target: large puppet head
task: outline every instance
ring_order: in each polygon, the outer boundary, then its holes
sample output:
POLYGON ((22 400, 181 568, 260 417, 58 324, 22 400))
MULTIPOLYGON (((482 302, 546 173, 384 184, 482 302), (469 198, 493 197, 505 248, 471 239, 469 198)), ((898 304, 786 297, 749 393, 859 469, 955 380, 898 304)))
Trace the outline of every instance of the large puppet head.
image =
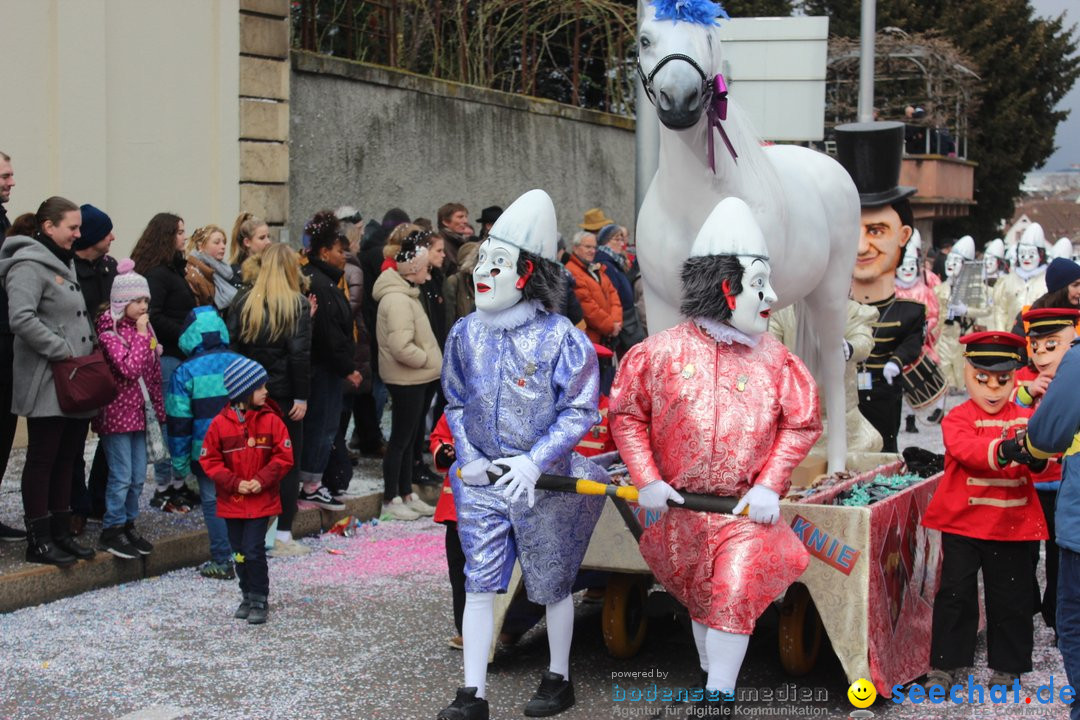
POLYGON ((916 229, 904 250, 903 259, 896 269, 897 284, 905 288, 911 288, 920 276, 921 250, 921 235, 916 229))
POLYGON ((1050 251, 1050 258, 1053 259, 1059 258, 1072 260, 1073 254, 1073 245, 1071 240, 1067 237, 1061 237, 1055 242, 1050 251))
POLYGON ((969 234, 956 241, 946 259, 945 266, 946 277, 950 280, 954 279, 960 272, 965 262, 969 262, 975 260, 975 245, 974 240, 969 234))
POLYGON ((479 311, 496 312, 512 307, 522 300, 538 300, 550 311, 556 307, 563 280, 560 267, 557 262, 557 224, 554 206, 550 197, 543 190, 535 189, 522 195, 504 211, 492 226, 485 241, 479 247, 476 267, 473 273, 476 306, 479 311))
POLYGON ((1034 271, 1046 261, 1047 244, 1042 226, 1038 223, 1031 223, 1023 232, 1017 246, 1017 266, 1026 271, 1034 271))
POLYGON ((978 332, 961 337, 959 342, 965 346, 964 355, 966 360, 964 369, 965 385, 972 400, 978 408, 989 414, 998 414, 1009 401, 1014 385, 1014 372, 1021 362, 1020 352, 1024 345, 1024 339, 1011 333, 1001 332, 978 332))
POLYGON ((1040 375, 1046 375, 1052 378, 1056 373, 1059 363, 1077 336, 1075 325, 1080 318, 1080 310, 1072 308, 1041 308, 1027 311, 1021 316, 1027 328, 1030 350, 1029 359, 1040 375))
POLYGON ((984 277, 987 279, 996 278, 1004 268, 1005 264, 1005 248, 1003 240, 998 237, 988 242, 984 250, 984 277))
POLYGON ((771 307, 777 298, 770 284, 771 265, 764 237, 748 206, 740 198, 728 197, 716 205, 702 226, 682 270, 683 294, 682 313, 689 318, 700 317, 728 324, 747 336, 754 337, 767 331, 771 307))

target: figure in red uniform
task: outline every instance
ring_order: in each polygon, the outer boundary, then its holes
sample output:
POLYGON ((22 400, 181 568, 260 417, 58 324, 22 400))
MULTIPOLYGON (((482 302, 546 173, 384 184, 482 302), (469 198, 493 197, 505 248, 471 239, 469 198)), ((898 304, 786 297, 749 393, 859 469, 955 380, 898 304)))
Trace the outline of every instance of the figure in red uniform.
POLYGON ((943 555, 940 586, 934 602, 930 664, 932 669, 923 685, 949 687, 957 680, 953 671, 973 665, 979 618, 977 574, 983 570, 988 658, 992 673, 988 684, 1012 686, 1022 673, 1032 670, 1033 628, 1033 597, 1029 580, 1033 566, 1033 544, 1048 537, 1046 525, 1031 476, 1046 465, 1024 450, 1023 436, 1031 411, 1009 401, 1025 340, 1011 333, 983 332, 963 336, 965 385, 971 398, 948 413, 943 422, 945 473, 923 519, 923 526, 941 531, 943 555))
POLYGON ((793 469, 803 460, 821 432, 816 386, 803 363, 767 331, 771 305, 777 299, 769 283, 770 267, 765 240, 745 202, 733 197, 720 201, 703 225, 682 271, 684 322, 631 347, 622 362, 612 390, 610 410, 612 432, 644 509, 665 511, 668 499, 681 503, 680 491, 742 497, 732 516, 679 510, 667 513, 643 533, 639 548, 655 576, 689 611, 709 699, 732 694, 755 620, 805 569, 810 558, 803 544, 780 518, 779 501, 788 490, 793 469), (748 504, 749 518, 737 514, 748 504))

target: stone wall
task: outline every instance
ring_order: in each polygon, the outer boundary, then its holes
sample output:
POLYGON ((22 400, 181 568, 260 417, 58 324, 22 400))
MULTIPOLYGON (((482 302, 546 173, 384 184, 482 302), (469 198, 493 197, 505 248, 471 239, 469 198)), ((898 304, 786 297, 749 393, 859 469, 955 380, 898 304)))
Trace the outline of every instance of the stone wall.
POLYGON ((320 208, 350 204, 359 207, 366 217, 380 219, 386 210, 398 205, 411 215, 434 219, 439 205, 456 201, 467 205, 474 223, 485 205, 506 206, 522 193, 537 186, 547 191, 555 201, 561 231, 568 241, 587 209, 600 205, 616 221, 633 229, 634 193, 634 125, 631 119, 568 107, 557 103, 431 79, 369 65, 293 51, 290 103, 289 225, 293 240, 299 239, 304 221, 320 208))

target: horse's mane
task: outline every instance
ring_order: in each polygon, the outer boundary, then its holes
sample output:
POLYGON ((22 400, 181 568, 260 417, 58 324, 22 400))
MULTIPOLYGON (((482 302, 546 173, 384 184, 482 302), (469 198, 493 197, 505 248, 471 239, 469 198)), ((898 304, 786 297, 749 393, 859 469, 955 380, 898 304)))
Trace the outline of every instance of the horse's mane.
POLYGON ((651 4, 654 6, 657 20, 664 20, 681 21, 710 26, 715 24, 718 18, 730 19, 728 14, 720 4, 709 0, 651 0, 651 4))
MULTIPOLYGON (((755 209, 755 205, 776 218, 781 227, 786 226, 786 209, 782 197, 782 190, 779 177, 772 162, 767 158, 761 144, 761 140, 747 114, 735 100, 729 100, 727 118, 723 126, 737 154, 736 166, 730 170, 737 174, 739 183, 746 194, 741 198, 755 209)), ((718 166, 725 162, 728 156, 726 147, 720 137, 715 137, 714 148, 718 166)))

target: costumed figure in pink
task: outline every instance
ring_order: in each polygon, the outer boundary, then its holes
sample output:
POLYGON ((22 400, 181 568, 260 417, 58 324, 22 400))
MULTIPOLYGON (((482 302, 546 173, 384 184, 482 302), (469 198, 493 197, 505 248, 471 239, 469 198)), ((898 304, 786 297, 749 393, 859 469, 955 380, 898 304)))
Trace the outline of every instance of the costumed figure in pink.
POLYGON ((730 197, 718 203, 701 228, 682 271, 684 321, 631 348, 621 364, 612 391, 609 410, 612 433, 646 510, 667 510, 667 501, 682 502, 679 491, 741 497, 732 515, 674 510, 644 531, 640 551, 658 581, 688 609, 709 699, 732 692, 757 618, 806 569, 810 555, 791 529, 781 521, 779 502, 789 488, 791 474, 822 433, 816 386, 804 364, 767 331, 771 305, 777 299, 771 286, 769 255, 763 235, 745 201, 730 197), (739 515, 748 506, 749 518, 739 515))
POLYGON ((922 254, 922 239, 918 230, 914 230, 911 238, 905 247, 903 257, 895 272, 895 296, 899 299, 915 301, 924 305, 926 320, 921 357, 915 365, 904 369, 904 402, 907 432, 918 432, 915 417, 918 411, 924 411, 928 415, 927 420, 932 423, 940 422, 944 414, 945 385, 939 369, 940 360, 935 348, 940 331, 939 322, 939 301, 935 290, 927 283, 922 254))

